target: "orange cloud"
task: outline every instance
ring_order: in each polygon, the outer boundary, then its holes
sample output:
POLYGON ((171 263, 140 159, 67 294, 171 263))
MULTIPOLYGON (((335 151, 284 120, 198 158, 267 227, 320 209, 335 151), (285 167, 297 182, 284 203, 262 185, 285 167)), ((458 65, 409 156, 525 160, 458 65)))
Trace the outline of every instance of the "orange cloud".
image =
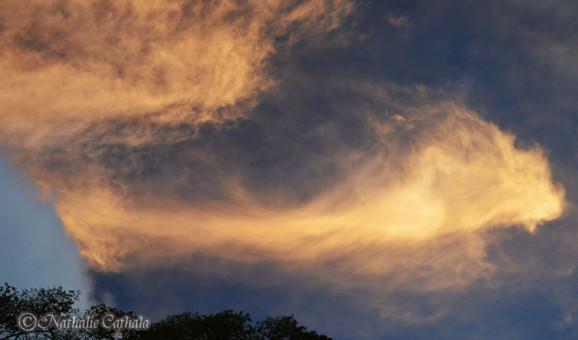
MULTIPOLYGON (((134 153, 138 148, 197 140, 200 122, 208 122, 217 131, 240 116, 249 121, 259 95, 272 90, 276 80, 267 72, 269 58, 279 51, 274 39, 288 34, 287 44, 334 29, 353 8, 348 1, 135 1, 4 1, 0 8, 0 17, 4 23, 0 37, 0 129, 5 144, 15 149, 15 161, 28 167, 36 180, 48 191, 56 191, 55 207, 67 230, 79 244, 81 253, 95 270, 117 271, 128 265, 185 258, 199 252, 232 261, 252 262, 273 261, 290 271, 309 271, 339 286, 365 286, 372 291, 386 290, 382 278, 395 277, 393 284, 424 291, 461 287, 490 274, 492 267, 484 262, 486 241, 479 231, 518 225, 533 233, 537 225, 561 216, 564 208, 564 189, 552 182, 548 161, 539 147, 521 150, 514 145, 515 138, 463 106, 421 85, 396 98, 395 86, 335 84, 354 88, 372 101, 390 109, 384 114, 377 107, 360 107, 344 114, 357 115, 370 127, 376 139, 370 150, 341 147, 329 155, 343 172, 332 187, 317 192, 309 199, 285 205, 283 188, 255 195, 238 170, 226 168, 222 159, 207 151, 187 163, 196 163, 183 171, 211 173, 213 182, 198 185, 225 192, 210 199, 187 199, 175 193, 187 185, 191 175, 164 164, 167 176, 154 184, 170 189, 134 193, 132 181, 147 183, 146 168, 134 153), (185 129, 163 134, 162 130, 181 126, 185 129), (105 146, 117 153, 103 156, 105 146)), ((329 124, 319 127, 320 133, 332 134, 329 124)), ((311 159, 311 169, 321 160, 311 159)))
POLYGON ((196 203, 151 196, 141 197, 122 196, 115 190, 93 183, 87 187, 59 190, 60 202, 57 209, 69 231, 79 241, 83 254, 95 268, 103 270, 119 270, 126 256, 151 260, 183 258, 199 251, 224 258, 253 262, 265 259, 278 261, 290 267, 297 265, 316 266, 335 256, 346 256, 342 269, 353 275, 389 275, 402 263, 407 276, 422 275, 417 272, 424 262, 433 257, 437 259, 427 279, 426 290, 464 284, 487 273, 487 265, 483 265, 485 242, 474 234, 477 230, 520 225, 532 232, 539 223, 557 218, 564 209, 564 190, 552 182, 548 164, 540 149, 519 150, 514 145, 514 137, 501 131, 494 125, 483 121, 474 113, 454 104, 450 103, 423 109, 421 117, 395 119, 382 123, 390 126, 391 133, 382 135, 379 153, 372 157, 352 163, 346 179, 308 203, 295 208, 273 208, 259 204, 234 178, 228 185, 232 193, 229 200, 196 203), (407 134, 416 133, 417 140, 405 151, 393 138, 393 131, 407 134), (454 244, 456 251, 445 253, 449 248, 434 246, 440 242, 454 244), (446 275, 449 270, 456 275, 446 275))
POLYGON ((311 1, 242 1, 228 0, 215 2, 195 1, 138 1, 134 0, 112 1, 47 1, 37 0, 26 2, 8 0, 0 5, 0 19, 3 24, 0 39, 0 76, 3 80, 0 85, 1 123, 4 131, 18 131, 31 135, 40 133, 38 125, 52 126, 66 123, 68 134, 73 126, 82 127, 89 123, 119 117, 132 117, 169 123, 200 121, 218 121, 222 119, 243 116, 257 95, 271 87, 276 82, 266 72, 267 58, 276 52, 274 38, 287 33, 296 41, 299 36, 334 29, 351 10, 351 3, 343 0, 311 1))

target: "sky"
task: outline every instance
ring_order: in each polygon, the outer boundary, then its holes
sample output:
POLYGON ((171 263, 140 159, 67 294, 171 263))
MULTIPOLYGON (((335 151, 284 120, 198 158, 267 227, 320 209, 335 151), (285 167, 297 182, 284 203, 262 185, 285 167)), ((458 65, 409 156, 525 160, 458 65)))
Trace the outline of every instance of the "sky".
POLYGON ((100 301, 156 319, 186 311, 212 313, 227 309, 247 311, 254 317, 292 314, 305 326, 337 339, 565 339, 578 338, 578 213, 578 138, 578 3, 573 0, 435 0, 283 0, 149 0, 59 0, 5 0, 0 3, 0 169, 0 231, 4 261, 0 262, 0 280, 24 287, 58 284, 83 290, 88 301, 100 301))

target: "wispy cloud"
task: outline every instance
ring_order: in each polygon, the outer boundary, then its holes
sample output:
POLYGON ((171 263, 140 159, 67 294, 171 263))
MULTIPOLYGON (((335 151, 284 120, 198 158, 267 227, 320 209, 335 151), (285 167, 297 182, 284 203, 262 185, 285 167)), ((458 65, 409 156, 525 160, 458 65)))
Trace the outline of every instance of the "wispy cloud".
MULTIPOLYGON (((55 125, 66 123, 68 133, 76 125, 102 121, 117 117, 151 120, 175 124, 194 121, 211 121, 244 116, 256 96, 276 83, 266 72, 267 58, 276 53, 275 38, 286 34, 297 40, 310 32, 332 30, 351 9, 351 4, 345 1, 309 1, 301 3, 294 1, 226 1, 214 2, 192 1, 128 1, 65 1, 55 2, 33 1, 26 4, 16 1, 3 2, 0 12, 3 24, 0 38, 2 74, 1 100, 4 110, 2 121, 4 131, 25 131, 28 135, 41 133, 39 124, 49 130, 55 125)), ((55 133, 48 131, 41 139, 55 133)))
POLYGON ((408 17, 404 16, 397 16, 391 13, 389 13, 386 17, 388 23, 394 27, 399 29, 400 28, 408 27, 411 26, 411 22, 410 22, 408 17))
MULTIPOLYGON (((365 291, 358 300, 385 318, 411 323, 432 322, 447 313, 440 303, 427 315, 410 306, 400 314, 400 302, 391 304, 383 293, 401 288, 421 294, 459 290, 479 280, 489 280, 496 271, 495 263, 488 260, 488 247, 498 242, 488 235, 514 227, 533 234, 539 225, 562 216, 566 205, 564 187, 553 181, 549 162, 540 146, 517 148, 515 136, 484 119, 456 95, 425 85, 401 85, 382 80, 348 77, 343 64, 328 75, 312 67, 304 71, 308 55, 296 53, 307 41, 324 47, 324 38, 342 40, 339 31, 355 8, 348 0, 292 2, 272 1, 120 1, 5 2, 1 5, 0 58, 0 93, 2 142, 15 150, 14 161, 29 168, 36 181, 55 199, 57 213, 80 247, 80 252, 95 270, 114 272, 155 264, 171 264, 199 255, 221 259, 226 265, 206 270, 231 270, 231 264, 276 263, 280 272, 312 276, 337 290, 365 291)), ((413 25, 406 16, 386 16, 389 25, 399 28, 413 25)), ((269 284, 245 278, 257 286, 269 284)))

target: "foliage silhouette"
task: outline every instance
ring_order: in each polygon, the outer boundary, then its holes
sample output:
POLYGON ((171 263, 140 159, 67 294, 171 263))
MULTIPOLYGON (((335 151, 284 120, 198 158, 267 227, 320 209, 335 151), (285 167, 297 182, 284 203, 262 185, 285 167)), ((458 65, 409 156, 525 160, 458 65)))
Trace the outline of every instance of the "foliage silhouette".
POLYGON ((253 323, 248 313, 226 310, 215 314, 203 315, 189 312, 169 316, 162 320, 151 324, 148 329, 138 330, 127 328, 116 329, 103 327, 101 322, 104 318, 137 320, 138 316, 133 312, 124 312, 102 304, 95 305, 82 313, 73 305, 79 300, 80 291, 65 290, 60 287, 19 290, 6 283, 0 287, 0 340, 60 339, 65 340, 112 340, 117 339, 140 340, 172 339, 187 340, 331 340, 328 336, 318 334, 314 331, 308 331, 305 326, 300 326, 294 316, 268 317, 264 320, 253 323), (53 315, 56 320, 59 316, 87 320, 96 320, 95 327, 59 327, 58 321, 51 323, 47 326, 37 327, 29 331, 25 331, 19 327, 18 320, 23 312, 31 312, 36 316, 53 315))

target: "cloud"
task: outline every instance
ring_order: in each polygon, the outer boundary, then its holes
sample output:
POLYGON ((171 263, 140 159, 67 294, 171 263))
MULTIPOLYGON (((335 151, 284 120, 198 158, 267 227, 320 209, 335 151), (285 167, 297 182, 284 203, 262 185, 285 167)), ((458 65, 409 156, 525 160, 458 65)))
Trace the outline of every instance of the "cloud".
POLYGON ((224 118, 244 116, 258 94, 274 85, 275 81, 266 72, 267 59, 276 52, 275 37, 290 35, 297 42, 301 35, 333 29, 352 8, 349 2, 338 0, 297 2, 293 1, 223 1, 215 2, 193 1, 60 1, 56 2, 32 1, 25 5, 18 1, 4 1, 0 10, 3 24, 0 37, 2 78, 0 101, 4 109, 1 118, 4 132, 26 132, 29 143, 34 138, 50 138, 52 127, 64 124, 68 133, 75 131, 74 127, 119 117, 174 123, 196 121, 218 121, 224 118), (50 131, 39 129, 40 125, 50 131))
MULTIPOLYGON (((174 163, 162 162, 157 166, 163 168, 158 178, 140 172, 135 184, 123 175, 125 164, 103 162, 87 166, 94 177, 78 174, 54 180, 50 177, 70 172, 68 167, 55 167, 45 179, 58 184, 58 212, 70 232, 80 244, 82 253, 94 267, 103 270, 120 270, 125 261, 150 262, 184 258, 198 252, 251 263, 266 260, 282 263, 289 268, 306 266, 312 270, 338 258, 340 265, 339 274, 388 276, 402 266, 407 274, 404 284, 416 284, 419 289, 431 290, 463 285, 486 275, 489 268, 484 262, 486 242, 474 233, 481 230, 519 225, 532 232, 538 224, 557 218, 563 212, 564 190, 553 183, 547 161, 538 147, 522 150, 514 147, 514 137, 500 130, 457 103, 449 101, 418 107, 397 106, 396 115, 375 113, 367 121, 374 129, 375 144, 363 154, 352 148, 337 148, 330 154, 339 169, 331 185, 302 201, 292 202, 283 196, 286 187, 263 188, 250 186, 253 182, 244 179, 251 174, 242 163, 250 160, 241 158, 235 172, 219 168, 220 153, 228 154, 229 146, 213 148, 214 155, 196 154, 194 147, 186 148, 188 159, 175 152, 171 158, 174 163), (173 172, 182 167, 200 174, 198 179, 173 172), (219 189, 201 187, 204 182, 218 183, 219 189), (150 188, 149 192, 139 191, 142 186, 150 188), (424 266, 433 257, 437 262, 424 266)), ((334 141, 335 133, 326 127, 317 129, 320 136, 334 141)), ((121 158, 134 156, 141 150, 124 145, 121 158)), ((136 156, 127 166, 146 167, 136 156)), ((228 133, 224 129, 213 131, 216 135, 228 133)), ((324 168, 322 157, 314 166, 324 168)), ((285 186, 300 186, 291 180, 285 186)), ((220 140, 212 134, 208 142, 220 140)), ((379 95, 379 89, 372 89, 374 97, 379 95)))
MULTIPOLYGON (((540 224, 558 218, 564 211, 564 189, 553 181, 547 158, 538 145, 519 149, 513 135, 486 121, 454 95, 423 85, 403 86, 379 80, 369 81, 304 68, 312 54, 293 55, 307 42, 323 43, 321 37, 337 31, 353 8, 347 1, 263 2, 258 1, 209 3, 192 1, 114 2, 34 2, 25 6, 13 0, 3 4, 0 13, 5 23, 0 38, 3 82, 0 97, 3 110, 0 119, 3 142, 16 150, 13 161, 26 167, 56 205, 56 211, 93 270, 121 271, 143 266, 173 263, 199 255, 221 259, 228 264, 214 270, 229 271, 232 264, 274 263, 287 273, 314 274, 318 280, 339 290, 367 291, 358 301, 380 312, 381 317, 411 323, 437 320, 444 315, 443 307, 429 314, 410 308, 404 314, 389 306, 385 293, 401 288, 425 294, 460 289, 494 274, 495 266, 486 260, 488 246, 494 242, 485 231, 518 227, 532 233, 540 224)), ((279 279, 268 277, 266 282, 252 282, 257 285, 275 284, 279 279)), ((402 17, 392 19, 391 25, 401 25, 402 17)))
POLYGON ((388 23, 394 27, 399 29, 400 28, 408 27, 412 25, 411 24, 408 17, 404 16, 396 16, 390 13, 386 16, 386 18, 388 23))

